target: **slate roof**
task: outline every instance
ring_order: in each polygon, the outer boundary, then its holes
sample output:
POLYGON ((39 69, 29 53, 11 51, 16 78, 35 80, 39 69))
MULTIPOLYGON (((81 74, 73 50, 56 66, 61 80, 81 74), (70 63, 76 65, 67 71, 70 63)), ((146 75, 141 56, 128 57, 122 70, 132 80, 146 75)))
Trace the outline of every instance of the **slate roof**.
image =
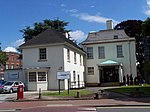
POLYGON ((49 28, 49 29, 46 30, 33 38, 21 45, 20 48, 25 47, 39 45, 51 44, 64 43, 66 42, 83 51, 80 47, 70 40, 66 38, 66 36, 61 33, 58 32, 54 30, 49 28))

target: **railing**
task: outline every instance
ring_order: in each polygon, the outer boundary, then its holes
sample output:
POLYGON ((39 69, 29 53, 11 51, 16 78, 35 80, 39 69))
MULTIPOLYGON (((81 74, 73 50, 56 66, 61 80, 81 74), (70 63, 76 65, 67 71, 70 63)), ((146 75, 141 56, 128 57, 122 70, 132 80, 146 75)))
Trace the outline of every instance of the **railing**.
POLYGON ((73 88, 71 89, 76 88, 81 88, 85 87, 85 82, 83 81, 73 81, 75 82, 70 82, 70 88, 73 88))

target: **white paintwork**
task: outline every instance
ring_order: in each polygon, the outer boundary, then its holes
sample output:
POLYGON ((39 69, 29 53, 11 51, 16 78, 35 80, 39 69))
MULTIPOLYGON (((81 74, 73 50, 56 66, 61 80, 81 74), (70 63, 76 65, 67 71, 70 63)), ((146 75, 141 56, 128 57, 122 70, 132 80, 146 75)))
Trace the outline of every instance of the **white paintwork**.
MULTIPOLYGON (((72 75, 72 71, 74 70, 77 71, 77 72, 80 76, 80 80, 83 81, 84 81, 83 74, 84 70, 84 66, 82 65, 81 67, 79 64, 79 54, 81 54, 83 58, 83 51, 82 51, 77 48, 72 47, 71 45, 67 46, 67 45, 60 44, 58 45, 45 45, 38 47, 39 46, 31 47, 27 47, 22 49, 23 51, 23 70, 24 68, 27 72, 26 76, 28 77, 28 73, 32 71, 36 72, 41 71, 46 71, 47 73, 47 81, 42 83, 40 82, 30 82, 28 81, 26 82, 28 86, 28 90, 37 90, 40 88, 43 90, 48 90, 46 89, 53 90, 58 90, 58 85, 57 72, 70 71, 72 75), (39 61, 39 48, 46 48, 47 50, 47 60, 45 61, 39 61), (66 48, 71 50, 70 54, 71 58, 71 63, 68 64, 66 59, 67 55, 66 48), (72 52, 77 52, 77 64, 75 64, 72 62, 74 53, 72 52), (46 67, 50 67, 50 70, 45 69, 41 69, 46 67)), ((68 80, 65 79, 65 81, 61 81, 61 89, 68 89, 68 80)), ((82 58, 82 62, 83 60, 82 58)), ((71 78, 72 80, 72 77, 71 78)))
MULTIPOLYGON (((132 74, 134 78, 136 75, 136 63, 135 46, 135 39, 133 38, 128 37, 125 33, 124 30, 104 30, 106 31, 101 31, 93 33, 90 33, 87 38, 82 44, 84 49, 86 50, 86 47, 93 47, 93 54, 94 58, 92 59, 87 59, 86 62, 86 71, 87 69, 87 67, 94 67, 94 75, 87 75, 87 71, 86 72, 86 82, 89 83, 100 83, 99 72, 99 68, 98 68, 100 65, 102 63, 109 60, 112 60, 121 64, 122 64, 123 68, 123 70, 119 69, 119 74, 124 73, 121 75, 132 74), (99 46, 104 46, 105 52, 105 58, 103 59, 99 59, 98 56, 98 47, 101 47, 99 46), (123 55, 125 57, 119 58, 117 58, 117 51, 116 46, 118 45, 122 45, 123 55), (114 39, 114 35, 118 35, 118 39, 114 39)), ((122 82, 122 77, 120 74, 119 78, 119 82, 122 82)))

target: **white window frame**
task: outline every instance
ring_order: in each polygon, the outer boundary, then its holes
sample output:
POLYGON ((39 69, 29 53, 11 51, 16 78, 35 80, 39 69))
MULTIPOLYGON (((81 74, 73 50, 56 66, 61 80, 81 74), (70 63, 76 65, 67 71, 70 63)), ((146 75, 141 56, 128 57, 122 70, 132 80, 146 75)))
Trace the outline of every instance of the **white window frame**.
POLYGON ((47 49, 45 48, 39 48, 39 60, 47 60, 47 49), (41 51, 42 49, 43 51, 41 51), (45 50, 46 51, 44 51, 44 50, 45 50))
POLYGON ((87 47, 87 59, 93 59, 93 47, 87 47))
POLYGON ((123 52, 122 45, 118 45, 116 46, 117 52, 117 58, 119 58, 123 57, 123 52))
MULTIPOLYGON (((38 72, 38 82, 46 82, 47 81, 47 73, 46 72, 38 72), (39 73, 44 73, 45 76, 44 77, 45 80, 39 80, 42 77, 40 76, 41 74, 39 74, 39 73)), ((43 74, 42 74, 43 75, 43 74)))
POLYGON ((87 67, 88 75, 94 75, 94 67, 87 67))
POLYGON ((99 48, 98 46, 98 55, 99 59, 104 59, 105 57, 105 47, 104 46, 100 46, 99 48))
POLYGON ((71 50, 67 49, 67 61, 70 62, 70 51, 71 50))
POLYGON ((37 82, 37 76, 36 72, 29 72, 28 77, 28 81, 31 82, 37 82), (30 75, 35 75, 34 81, 33 79, 31 80, 30 80, 30 75), (34 74, 29 74, 31 73, 36 73, 34 74))

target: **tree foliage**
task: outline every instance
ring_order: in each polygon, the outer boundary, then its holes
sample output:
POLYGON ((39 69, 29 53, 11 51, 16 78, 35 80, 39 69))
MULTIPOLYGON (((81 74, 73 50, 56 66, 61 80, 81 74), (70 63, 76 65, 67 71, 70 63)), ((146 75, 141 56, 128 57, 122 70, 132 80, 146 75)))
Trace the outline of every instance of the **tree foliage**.
POLYGON ((130 37, 132 38, 133 36, 136 40, 136 54, 137 62, 139 63, 138 68, 139 72, 141 73, 144 60, 143 51, 143 47, 142 43, 143 39, 142 32, 142 25, 143 21, 139 20, 126 20, 128 21, 124 21, 116 25, 114 29, 124 29, 126 34, 130 37))
POLYGON ((65 28, 68 24, 69 23, 58 19, 52 20, 47 19, 43 20, 43 22, 35 23, 34 22, 34 26, 32 26, 34 27, 26 26, 26 28, 19 31, 23 33, 23 37, 25 42, 31 39, 47 29, 50 28, 54 29, 59 32, 63 33, 67 33, 71 30, 66 30, 66 28, 65 28))
POLYGON ((150 18, 148 18, 143 22, 142 27, 142 32, 143 36, 150 36, 150 18))
POLYGON ((0 52, 0 63, 3 65, 5 65, 7 60, 8 60, 5 52, 0 52))

